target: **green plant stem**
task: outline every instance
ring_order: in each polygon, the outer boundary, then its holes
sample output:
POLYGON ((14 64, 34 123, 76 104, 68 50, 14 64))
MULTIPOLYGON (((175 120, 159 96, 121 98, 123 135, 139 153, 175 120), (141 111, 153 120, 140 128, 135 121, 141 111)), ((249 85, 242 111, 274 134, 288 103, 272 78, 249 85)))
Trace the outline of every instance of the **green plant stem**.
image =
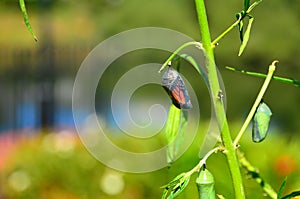
POLYGON ((172 54, 163 64, 159 71, 159 73, 168 65, 170 61, 171 61, 177 56, 180 51, 189 46, 195 46, 202 47, 202 44, 199 42, 191 41, 193 42, 189 42, 185 43, 176 49, 172 54))
POLYGON ((242 166, 247 172, 251 177, 251 178, 255 179, 257 183, 261 186, 264 191, 269 197, 273 199, 277 199, 277 194, 271 186, 266 182, 264 180, 260 175, 258 170, 253 166, 251 164, 246 158, 243 153, 239 150, 237 150, 238 157, 240 162, 242 166))
POLYGON ((239 15, 239 17, 236 22, 235 22, 230 26, 222 33, 211 43, 214 48, 220 40, 228 33, 240 23, 246 16, 251 16, 249 15, 250 13, 262 0, 260 0, 258 1, 253 3, 244 13, 239 15))
POLYGON ((214 148, 208 152, 206 154, 199 162, 195 167, 186 173, 186 175, 191 175, 196 172, 199 172, 200 168, 205 164, 206 164, 206 161, 210 156, 211 155, 214 153, 215 153, 221 150, 221 147, 217 147, 215 148, 214 148))
POLYGON ((243 19, 241 15, 236 22, 235 22, 230 26, 222 33, 215 39, 213 40, 211 44, 212 44, 212 47, 215 47, 220 40, 228 33, 239 24, 242 19, 243 19))
POLYGON ((275 64, 279 61, 273 61, 269 68, 267 76, 259 93, 248 115, 246 119, 234 141, 234 145, 236 146, 245 132, 255 113, 257 108, 263 97, 267 89, 270 82, 275 71, 276 67, 275 64))
POLYGON ((223 101, 218 97, 221 90, 217 74, 216 66, 214 58, 214 53, 212 48, 210 35, 206 12, 204 0, 195 0, 198 19, 202 41, 202 44, 207 54, 206 66, 207 68, 210 91, 213 103, 215 113, 219 127, 221 131, 221 137, 225 148, 225 152, 231 175, 235 194, 235 198, 240 199, 245 198, 244 189, 238 162, 235 151, 230 134, 229 127, 227 122, 226 115, 223 104, 223 101))

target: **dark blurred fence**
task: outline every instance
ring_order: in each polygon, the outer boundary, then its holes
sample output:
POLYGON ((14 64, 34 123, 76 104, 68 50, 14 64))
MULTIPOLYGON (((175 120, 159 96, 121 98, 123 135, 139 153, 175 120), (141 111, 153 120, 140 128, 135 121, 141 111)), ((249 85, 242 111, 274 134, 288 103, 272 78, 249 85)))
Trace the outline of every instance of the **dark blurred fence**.
POLYGON ((56 46, 45 44, 32 49, 28 49, 5 47, 1 47, 0 52, 0 131, 11 130, 21 130, 54 127, 73 127, 72 110, 72 94, 73 82, 78 68, 89 50, 87 46, 56 46))

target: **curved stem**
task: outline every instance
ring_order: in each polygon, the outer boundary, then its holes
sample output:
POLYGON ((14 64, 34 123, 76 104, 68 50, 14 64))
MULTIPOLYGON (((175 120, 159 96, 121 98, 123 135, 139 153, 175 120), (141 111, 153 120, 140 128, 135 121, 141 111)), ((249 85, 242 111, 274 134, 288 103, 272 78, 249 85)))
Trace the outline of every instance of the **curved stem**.
POLYGON ((223 101, 218 97, 221 90, 214 58, 214 53, 212 48, 210 35, 206 12, 205 6, 204 4, 204 0, 195 0, 200 30, 201 33, 202 43, 207 55, 206 65, 208 73, 209 87, 213 103, 215 114, 217 119, 218 125, 221 131, 221 136, 225 149, 225 153, 230 171, 233 185, 235 193, 235 198, 241 199, 245 198, 244 190, 238 161, 236 156, 235 149, 234 145, 233 145, 228 124, 226 117, 226 114, 224 108, 223 101))
POLYGON ((180 51, 189 46, 197 46, 201 47, 201 43, 199 42, 191 41, 193 42, 189 42, 185 43, 176 49, 171 55, 164 63, 161 68, 160 67, 159 73, 167 66, 169 62, 173 60, 180 51))
POLYGON ((187 171, 187 175, 190 175, 196 172, 199 172, 200 169, 205 163, 206 165, 206 161, 210 156, 211 155, 214 153, 215 153, 220 150, 221 150, 221 147, 217 147, 215 148, 214 148, 208 152, 206 154, 199 162, 195 167, 188 172, 187 171))
POLYGON ((255 114, 257 108, 263 97, 263 96, 265 93, 271 80, 273 75, 276 68, 275 64, 279 62, 277 61, 273 61, 271 65, 269 66, 269 70, 267 76, 261 89, 250 111, 242 127, 234 141, 234 145, 236 146, 243 135, 252 119, 254 114, 255 114))

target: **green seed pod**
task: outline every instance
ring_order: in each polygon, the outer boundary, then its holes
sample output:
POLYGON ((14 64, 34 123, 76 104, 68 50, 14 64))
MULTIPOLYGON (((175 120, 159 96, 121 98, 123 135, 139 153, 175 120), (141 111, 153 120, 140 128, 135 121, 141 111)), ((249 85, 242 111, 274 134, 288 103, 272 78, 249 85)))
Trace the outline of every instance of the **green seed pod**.
POLYGON ((198 188, 199 198, 202 199, 215 199, 214 179, 213 175, 205 168, 200 171, 198 176, 196 180, 197 188, 198 188))
POLYGON ((260 142, 264 140, 268 132, 269 125, 272 113, 269 107, 263 102, 261 102, 257 109, 253 119, 252 138, 253 142, 260 142))

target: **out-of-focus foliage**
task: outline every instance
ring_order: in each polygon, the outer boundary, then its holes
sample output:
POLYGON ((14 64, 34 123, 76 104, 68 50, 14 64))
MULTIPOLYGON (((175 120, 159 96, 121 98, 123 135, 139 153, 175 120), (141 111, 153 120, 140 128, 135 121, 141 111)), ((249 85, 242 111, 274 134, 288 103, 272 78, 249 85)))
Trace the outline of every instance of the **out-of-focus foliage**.
MULTIPOLYGON (((48 40, 63 48, 70 46, 84 45, 90 49, 105 39, 122 31, 134 28, 148 26, 158 26, 173 29, 184 33, 196 39, 200 40, 193 1, 177 1, 167 0, 141 1, 137 0, 67 1, 60 0, 52 1, 26 1, 27 8, 31 23, 40 39, 38 44, 34 43, 30 34, 22 23, 22 14, 19 9, 17 2, 7 0, 0 2, 0 23, 2 27, 0 34, 0 46, 8 49, 13 47, 35 49, 48 40)), ((241 57, 236 57, 240 44, 238 27, 221 40, 216 48, 216 59, 225 83, 228 100, 228 118, 241 120, 241 116, 246 114, 254 99, 262 80, 254 77, 247 77, 224 70, 225 65, 257 72, 265 73, 269 64, 276 58, 280 61, 275 75, 297 79, 300 79, 299 55, 300 51, 298 46, 300 39, 299 11, 300 7, 299 1, 291 0, 285 1, 275 0, 273 1, 264 1, 253 10, 255 21, 252 26, 251 36, 246 49, 241 57)), ((274 82, 266 96, 269 103, 273 107, 275 125, 285 131, 295 133, 300 127, 298 111, 300 95, 299 89, 278 82, 274 82), (282 96, 286 96, 284 102, 288 102, 288 106, 280 100, 282 96)), ((228 1, 217 0, 215 1, 207 1, 207 9, 212 38, 216 37, 235 21, 235 14, 243 9, 243 3, 239 1, 228 1)), ((189 80, 199 92, 199 100, 207 102, 206 90, 205 85, 199 86, 198 80, 192 76, 189 80)), ((73 68, 68 70, 70 74, 74 74, 85 56, 79 56, 83 59, 72 64, 73 68)), ((133 59, 139 63, 139 58, 143 62, 151 60, 152 54, 133 59)), ((210 112, 209 106, 203 105, 202 112, 210 112)), ((192 73, 192 70, 184 69, 182 73, 192 73)), ((0 67, 4 74, 8 72, 4 70, 2 63, 0 67)), ((67 60, 68 64, 75 60, 67 60)), ((60 58, 66 60, 65 56, 60 58)))
MULTIPOLYGON (((96 198, 119 198, 126 199, 159 198, 163 190, 159 188, 170 181, 179 173, 191 169, 198 161, 197 155, 199 148, 198 144, 194 143, 184 156, 174 163, 170 169, 164 169, 146 174, 126 174, 115 171, 106 167, 91 156, 82 145, 76 134, 68 132, 44 134, 30 138, 24 138, 16 142, 15 148, 9 155, 8 159, 0 172, 0 178, 1 184, 0 195, 7 199, 32 199, 36 198, 43 199, 69 198, 72 199, 87 198, 91 199, 96 198)), ((245 153, 249 161, 258 168, 263 178, 271 184, 275 190, 278 190, 284 178, 288 175, 288 180, 284 191, 284 195, 298 189, 300 185, 300 159, 298 153, 300 146, 295 142, 290 142, 287 145, 287 140, 273 133, 263 143, 259 144, 251 143, 251 134, 249 131, 241 144, 241 148, 245 153)), ((214 154, 208 160, 207 165, 215 178, 216 193, 224 195, 226 198, 230 198, 232 192, 230 184, 230 178, 225 159, 222 154, 214 154)), ((263 198, 260 187, 255 181, 248 178, 244 175, 247 198, 263 198)), ((198 194, 196 185, 190 182, 194 182, 197 176, 193 175, 189 184, 184 191, 180 194, 179 198, 193 198, 198 194)))

